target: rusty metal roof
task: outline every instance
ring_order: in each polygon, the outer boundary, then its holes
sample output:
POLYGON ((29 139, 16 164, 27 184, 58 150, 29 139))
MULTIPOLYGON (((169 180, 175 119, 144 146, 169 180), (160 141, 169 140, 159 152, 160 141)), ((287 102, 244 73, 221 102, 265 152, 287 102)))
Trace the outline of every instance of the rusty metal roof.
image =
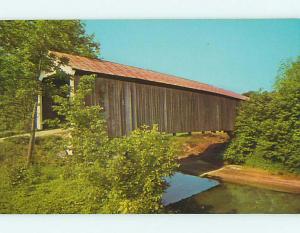
POLYGON ((171 75, 135 67, 116 63, 98 59, 94 59, 80 56, 63 53, 59 52, 55 52, 51 51, 52 54, 59 58, 65 57, 68 61, 68 65, 77 70, 86 71, 96 73, 111 75, 127 78, 131 78, 140 80, 144 80, 152 82, 166 84, 181 87, 197 90, 218 94, 238 99, 244 100, 248 99, 247 97, 234 92, 215 87, 211 85, 206 84, 178 77, 171 75))

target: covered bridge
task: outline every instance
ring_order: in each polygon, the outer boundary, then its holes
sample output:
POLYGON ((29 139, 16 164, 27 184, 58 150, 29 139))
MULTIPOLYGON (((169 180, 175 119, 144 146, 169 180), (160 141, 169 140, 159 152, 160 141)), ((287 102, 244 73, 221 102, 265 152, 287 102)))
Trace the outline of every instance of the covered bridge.
MULTIPOLYGON (((79 56, 56 52, 52 52, 56 57, 67 59, 69 63, 63 67, 71 75, 70 84, 76 92, 76 87, 82 75, 87 74, 97 74, 94 91, 86 100, 88 105, 95 105, 100 104, 104 109, 104 113, 107 121, 108 133, 111 136, 119 136, 128 134, 131 131, 143 125, 147 125, 158 124, 160 130, 168 133, 206 131, 233 131, 236 109, 240 101, 245 100, 247 97, 233 92, 202 83, 177 77, 170 75, 134 67, 115 63, 98 59, 93 59, 79 56)), ((54 116, 51 106, 51 100, 45 96, 40 98, 41 105, 38 110, 38 128, 42 129, 42 120, 48 119, 54 116)))

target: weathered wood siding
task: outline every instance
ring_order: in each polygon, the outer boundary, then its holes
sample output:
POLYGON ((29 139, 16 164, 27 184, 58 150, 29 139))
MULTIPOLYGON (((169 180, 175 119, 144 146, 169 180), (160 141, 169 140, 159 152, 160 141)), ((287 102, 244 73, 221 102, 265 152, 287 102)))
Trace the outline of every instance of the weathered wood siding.
MULTIPOLYGON (((236 108, 240 101, 236 99, 224 96, 209 93, 153 84, 133 81, 125 81, 114 77, 110 78, 101 76, 97 77, 93 94, 86 99, 88 105, 100 104, 104 108, 105 114, 107 120, 108 132, 110 136, 117 136, 126 135, 132 130, 143 125, 149 125, 158 124, 160 130, 169 133, 201 131, 209 130, 216 131, 220 130, 229 131, 233 130, 234 123, 236 112, 236 108)), ((75 90, 79 80, 79 75, 75 80, 75 90)))

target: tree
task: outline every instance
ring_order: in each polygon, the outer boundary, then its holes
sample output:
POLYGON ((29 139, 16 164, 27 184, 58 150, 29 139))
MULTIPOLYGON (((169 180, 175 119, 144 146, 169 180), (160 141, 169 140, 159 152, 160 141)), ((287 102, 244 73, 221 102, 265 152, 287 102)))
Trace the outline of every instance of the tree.
POLYGON ((28 152, 28 164, 32 163, 32 153, 34 148, 35 130, 35 118, 38 101, 38 94, 44 91, 43 83, 39 79, 41 71, 48 71, 59 68, 55 62, 56 58, 48 55, 50 50, 66 52, 91 57, 96 57, 99 52, 99 44, 94 41, 94 36, 85 34, 84 26, 80 21, 74 20, 47 21, 43 20, 27 21, 0 21, 0 81, 1 87, 0 91, 1 109, 0 114, 1 124, 0 129, 12 129, 16 124, 19 128, 28 129, 30 128, 31 134, 28 152))
POLYGON ((274 91, 270 93, 266 92, 258 92, 250 95, 250 100, 243 103, 239 111, 236 123, 236 127, 235 136, 225 154, 225 159, 231 162, 238 163, 249 163, 249 161, 264 164, 279 164, 293 171, 300 169, 300 78, 300 59, 295 60, 297 61, 285 65, 283 71, 279 76, 275 85, 274 91))
POLYGON ((262 133, 263 130, 261 126, 261 123, 268 119, 272 119, 273 116, 269 113, 266 107, 270 102, 272 98, 272 93, 259 91, 251 94, 249 100, 242 103, 238 110, 238 114, 236 118, 234 136, 225 154, 225 159, 230 162, 238 164, 246 163, 245 162, 249 156, 252 154, 256 147, 258 138, 262 133))

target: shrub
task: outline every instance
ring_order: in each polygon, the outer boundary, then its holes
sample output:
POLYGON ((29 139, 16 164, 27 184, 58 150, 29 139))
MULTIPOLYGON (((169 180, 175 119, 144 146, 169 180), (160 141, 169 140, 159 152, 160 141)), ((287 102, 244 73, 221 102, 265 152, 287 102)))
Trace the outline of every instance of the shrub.
POLYGON ((168 137, 164 134, 159 132, 157 125, 151 129, 144 127, 136 130, 131 133, 129 137, 124 137, 120 139, 116 139, 112 141, 112 146, 114 152, 112 157, 108 160, 106 172, 106 180, 109 185, 108 197, 103 206, 104 213, 154 213, 159 212, 162 208, 161 199, 166 187, 165 177, 171 176, 177 167, 174 156, 175 152, 168 137))

